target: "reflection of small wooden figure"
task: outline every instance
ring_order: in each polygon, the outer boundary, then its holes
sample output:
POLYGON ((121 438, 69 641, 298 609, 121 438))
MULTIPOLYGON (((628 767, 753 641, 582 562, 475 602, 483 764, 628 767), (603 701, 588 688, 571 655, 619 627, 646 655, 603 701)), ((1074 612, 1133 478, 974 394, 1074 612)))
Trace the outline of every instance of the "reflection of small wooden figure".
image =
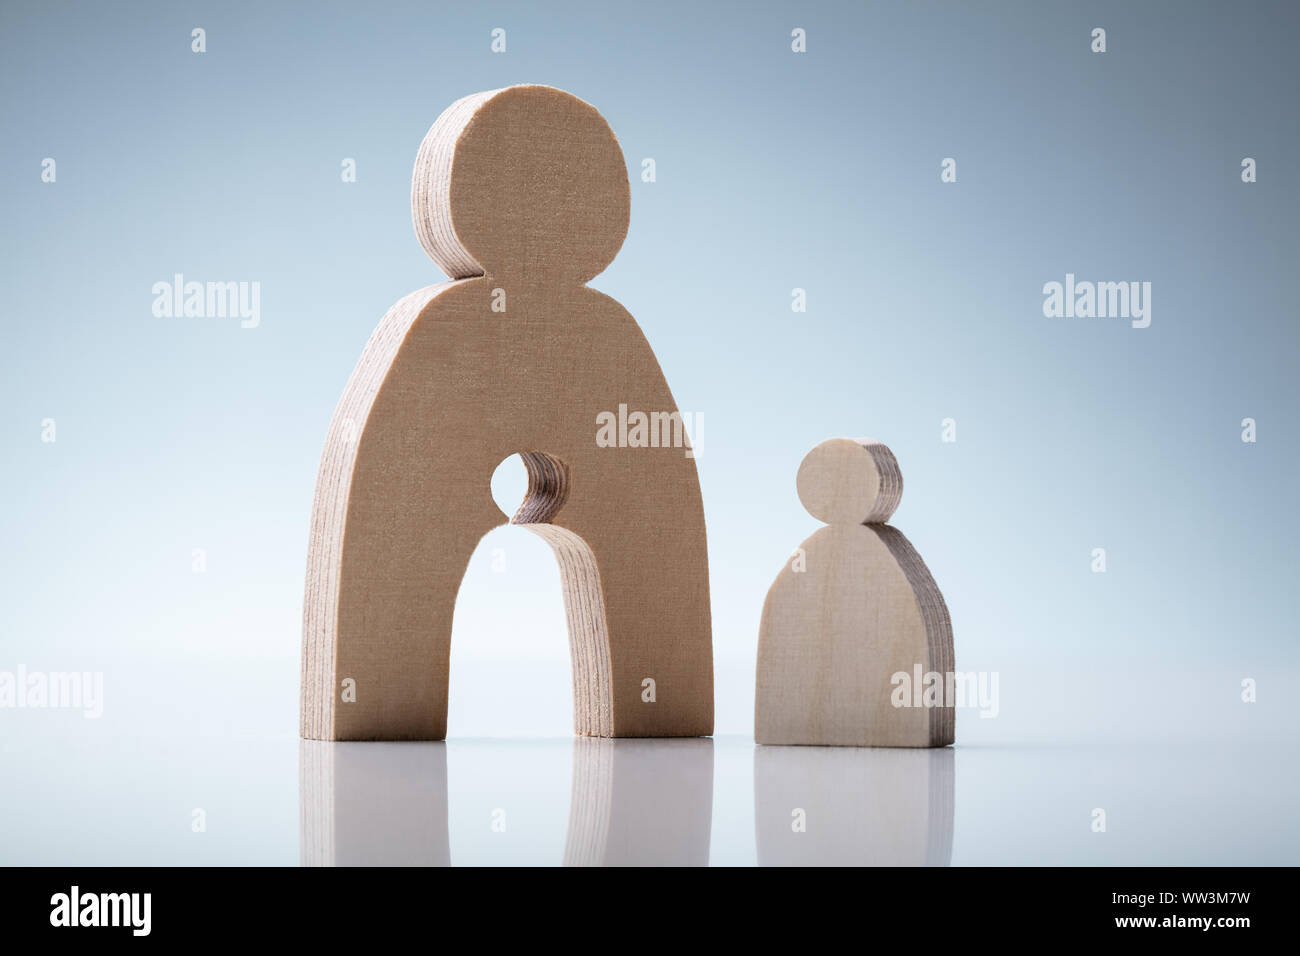
POLYGON ((902 479, 897 460, 886 446, 874 440, 831 439, 815 447, 805 458, 796 477, 799 497, 811 515, 829 524, 807 539, 773 584, 766 599, 760 629, 757 676, 755 738, 761 744, 928 747, 952 744, 954 737, 954 710, 952 704, 953 642, 949 615, 941 594, 917 552, 902 534, 885 523, 901 501, 902 479))

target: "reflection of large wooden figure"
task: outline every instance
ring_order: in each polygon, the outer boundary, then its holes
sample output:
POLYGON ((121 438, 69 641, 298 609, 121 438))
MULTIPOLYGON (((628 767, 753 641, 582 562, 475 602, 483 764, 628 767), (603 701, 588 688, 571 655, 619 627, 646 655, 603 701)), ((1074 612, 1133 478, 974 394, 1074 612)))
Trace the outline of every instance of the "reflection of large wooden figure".
POLYGON ((569 621, 577 732, 597 736, 693 736, 713 733, 712 660, 704 520, 696 470, 673 398, 650 347, 635 321, 617 302, 585 285, 614 259, 627 231, 630 193, 623 153, 605 120, 588 104, 552 87, 522 86, 468 96, 445 110, 425 137, 416 160, 412 196, 416 232, 424 249, 453 280, 414 292, 394 305, 373 333, 334 413, 319 472, 310 540, 305 607, 301 731, 304 737, 328 739, 441 739, 445 734, 453 605, 469 558, 482 535, 505 520, 490 496, 490 477, 501 460, 520 452, 529 471, 529 494, 514 518, 550 542, 560 564, 569 621), (598 417, 622 406, 652 417, 652 448, 636 440, 597 443, 598 417))
POLYGON ((925 564, 904 536, 886 523, 902 499, 902 477, 895 457, 885 445, 872 440, 833 439, 819 444, 803 459, 797 478, 798 495, 808 512, 828 524, 804 542, 797 557, 781 571, 767 595, 760 627, 756 697, 756 740, 763 744, 926 747, 950 745, 954 737, 954 709, 946 690, 953 667, 952 629, 946 605, 925 564))

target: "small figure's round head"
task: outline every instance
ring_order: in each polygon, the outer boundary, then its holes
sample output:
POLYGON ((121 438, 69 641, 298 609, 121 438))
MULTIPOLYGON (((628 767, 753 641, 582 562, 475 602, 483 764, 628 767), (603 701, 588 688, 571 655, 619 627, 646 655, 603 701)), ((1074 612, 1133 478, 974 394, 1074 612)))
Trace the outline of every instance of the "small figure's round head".
POLYGON ((585 283, 611 263, 626 236, 631 195, 623 152, 607 122, 591 105, 559 89, 528 84, 472 95, 455 102, 434 122, 419 150, 413 175, 412 204, 416 233, 427 254, 453 279, 485 274, 541 281, 585 283))
POLYGON ((903 488, 901 472, 893 453, 883 444, 873 439, 855 439, 837 438, 821 442, 806 455, 798 470, 797 489, 801 501, 809 514, 831 525, 877 523, 886 522, 899 505, 903 488))

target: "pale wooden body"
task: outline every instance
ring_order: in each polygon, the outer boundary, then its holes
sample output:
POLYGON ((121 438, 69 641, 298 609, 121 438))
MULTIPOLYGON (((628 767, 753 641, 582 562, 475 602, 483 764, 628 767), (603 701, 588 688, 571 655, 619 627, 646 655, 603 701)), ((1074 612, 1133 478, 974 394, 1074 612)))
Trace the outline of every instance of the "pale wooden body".
MULTIPOLYGON (((802 556, 786 564, 768 591, 760 624, 755 709, 755 737, 760 744, 923 747, 948 745, 954 738, 954 712, 949 700, 939 700, 940 706, 894 706, 894 674, 906 673, 910 686, 934 672, 944 681, 953 668, 951 623, 940 591, 914 548, 901 533, 886 524, 843 523, 823 527, 801 544, 802 556)), ((822 464, 839 469, 849 460, 870 475, 879 467, 891 480, 878 481, 871 495, 857 498, 844 514, 889 516, 901 495, 901 478, 887 449, 888 464, 854 459, 848 442, 818 455, 822 464)), ((828 514, 830 495, 818 496, 833 486, 856 487, 853 481, 800 472, 800 492, 811 511, 828 514)))

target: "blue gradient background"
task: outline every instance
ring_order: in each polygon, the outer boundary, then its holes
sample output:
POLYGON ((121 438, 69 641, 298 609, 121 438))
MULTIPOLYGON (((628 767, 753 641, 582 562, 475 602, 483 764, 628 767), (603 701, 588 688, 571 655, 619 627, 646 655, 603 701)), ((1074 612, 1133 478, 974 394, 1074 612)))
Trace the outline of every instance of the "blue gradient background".
MULTIPOLYGON (((1290 4, 511 4, 5 3, 0 9, 0 181, 5 219, 0 413, 0 669, 104 670, 105 714, 97 723, 68 712, 0 711, 0 739, 12 766, 76 778, 77 762, 42 761, 47 744, 79 753, 165 733, 196 739, 294 741, 306 536, 318 456, 334 405, 372 327, 398 297, 442 277, 412 235, 408 184, 417 145, 439 111, 463 94, 528 81, 562 87, 596 105, 621 139, 632 181, 631 229, 619 257, 591 284, 619 300, 642 324, 682 409, 704 415, 699 470, 708 524, 720 736, 752 732, 753 656, 764 594, 789 552, 817 527, 793 493, 800 458, 824 437, 867 435, 886 441, 900 460, 907 489, 894 521, 926 559, 952 610, 958 669, 1000 672, 999 718, 958 714, 958 745, 1217 744, 1266 748, 1281 786, 1294 795, 1296 639, 1297 302, 1300 12, 1290 4), (179 272, 191 280, 261 282, 261 327, 241 330, 237 319, 155 319, 150 286, 179 272), (1043 317, 1041 286, 1070 272, 1082 279, 1152 282, 1152 323, 1043 317), (507 29, 508 53, 489 53, 490 30, 507 29), (1092 27, 1107 29, 1108 53, 1089 52, 1092 27), (1090 573, 1091 548, 1107 549, 1108 573, 1090 573), (1242 678, 1258 680, 1259 703, 1240 702, 1242 678), (808 53, 790 53, 794 26, 808 30, 808 53), (958 182, 939 182, 942 158, 957 159, 958 182), (1244 156, 1258 160, 1258 183, 1240 182, 1244 156), (807 289, 808 312, 791 313, 791 288, 807 289), (191 573, 191 548, 207 550, 208 573, 191 573), (344 157, 357 159, 358 183, 339 182, 344 157), (1258 443, 1240 441, 1242 418, 1258 421, 1258 443), (657 183, 640 182, 641 158, 656 159, 657 183), (189 51, 194 26, 207 30, 207 53, 189 51), (40 182, 45 156, 57 159, 57 184, 40 182), (956 419, 958 442, 940 442, 940 422, 956 419), (40 442, 45 417, 57 419, 57 443, 40 442)), ((451 736, 566 736, 571 730, 567 645, 557 570, 543 542, 508 527, 485 538, 463 583, 453 642, 451 736), (491 549, 504 549, 506 572, 491 570, 491 549)), ((523 496, 518 475, 503 469, 494 486, 510 502, 523 496)), ((1296 826, 1280 842, 1295 863, 1296 826)))

